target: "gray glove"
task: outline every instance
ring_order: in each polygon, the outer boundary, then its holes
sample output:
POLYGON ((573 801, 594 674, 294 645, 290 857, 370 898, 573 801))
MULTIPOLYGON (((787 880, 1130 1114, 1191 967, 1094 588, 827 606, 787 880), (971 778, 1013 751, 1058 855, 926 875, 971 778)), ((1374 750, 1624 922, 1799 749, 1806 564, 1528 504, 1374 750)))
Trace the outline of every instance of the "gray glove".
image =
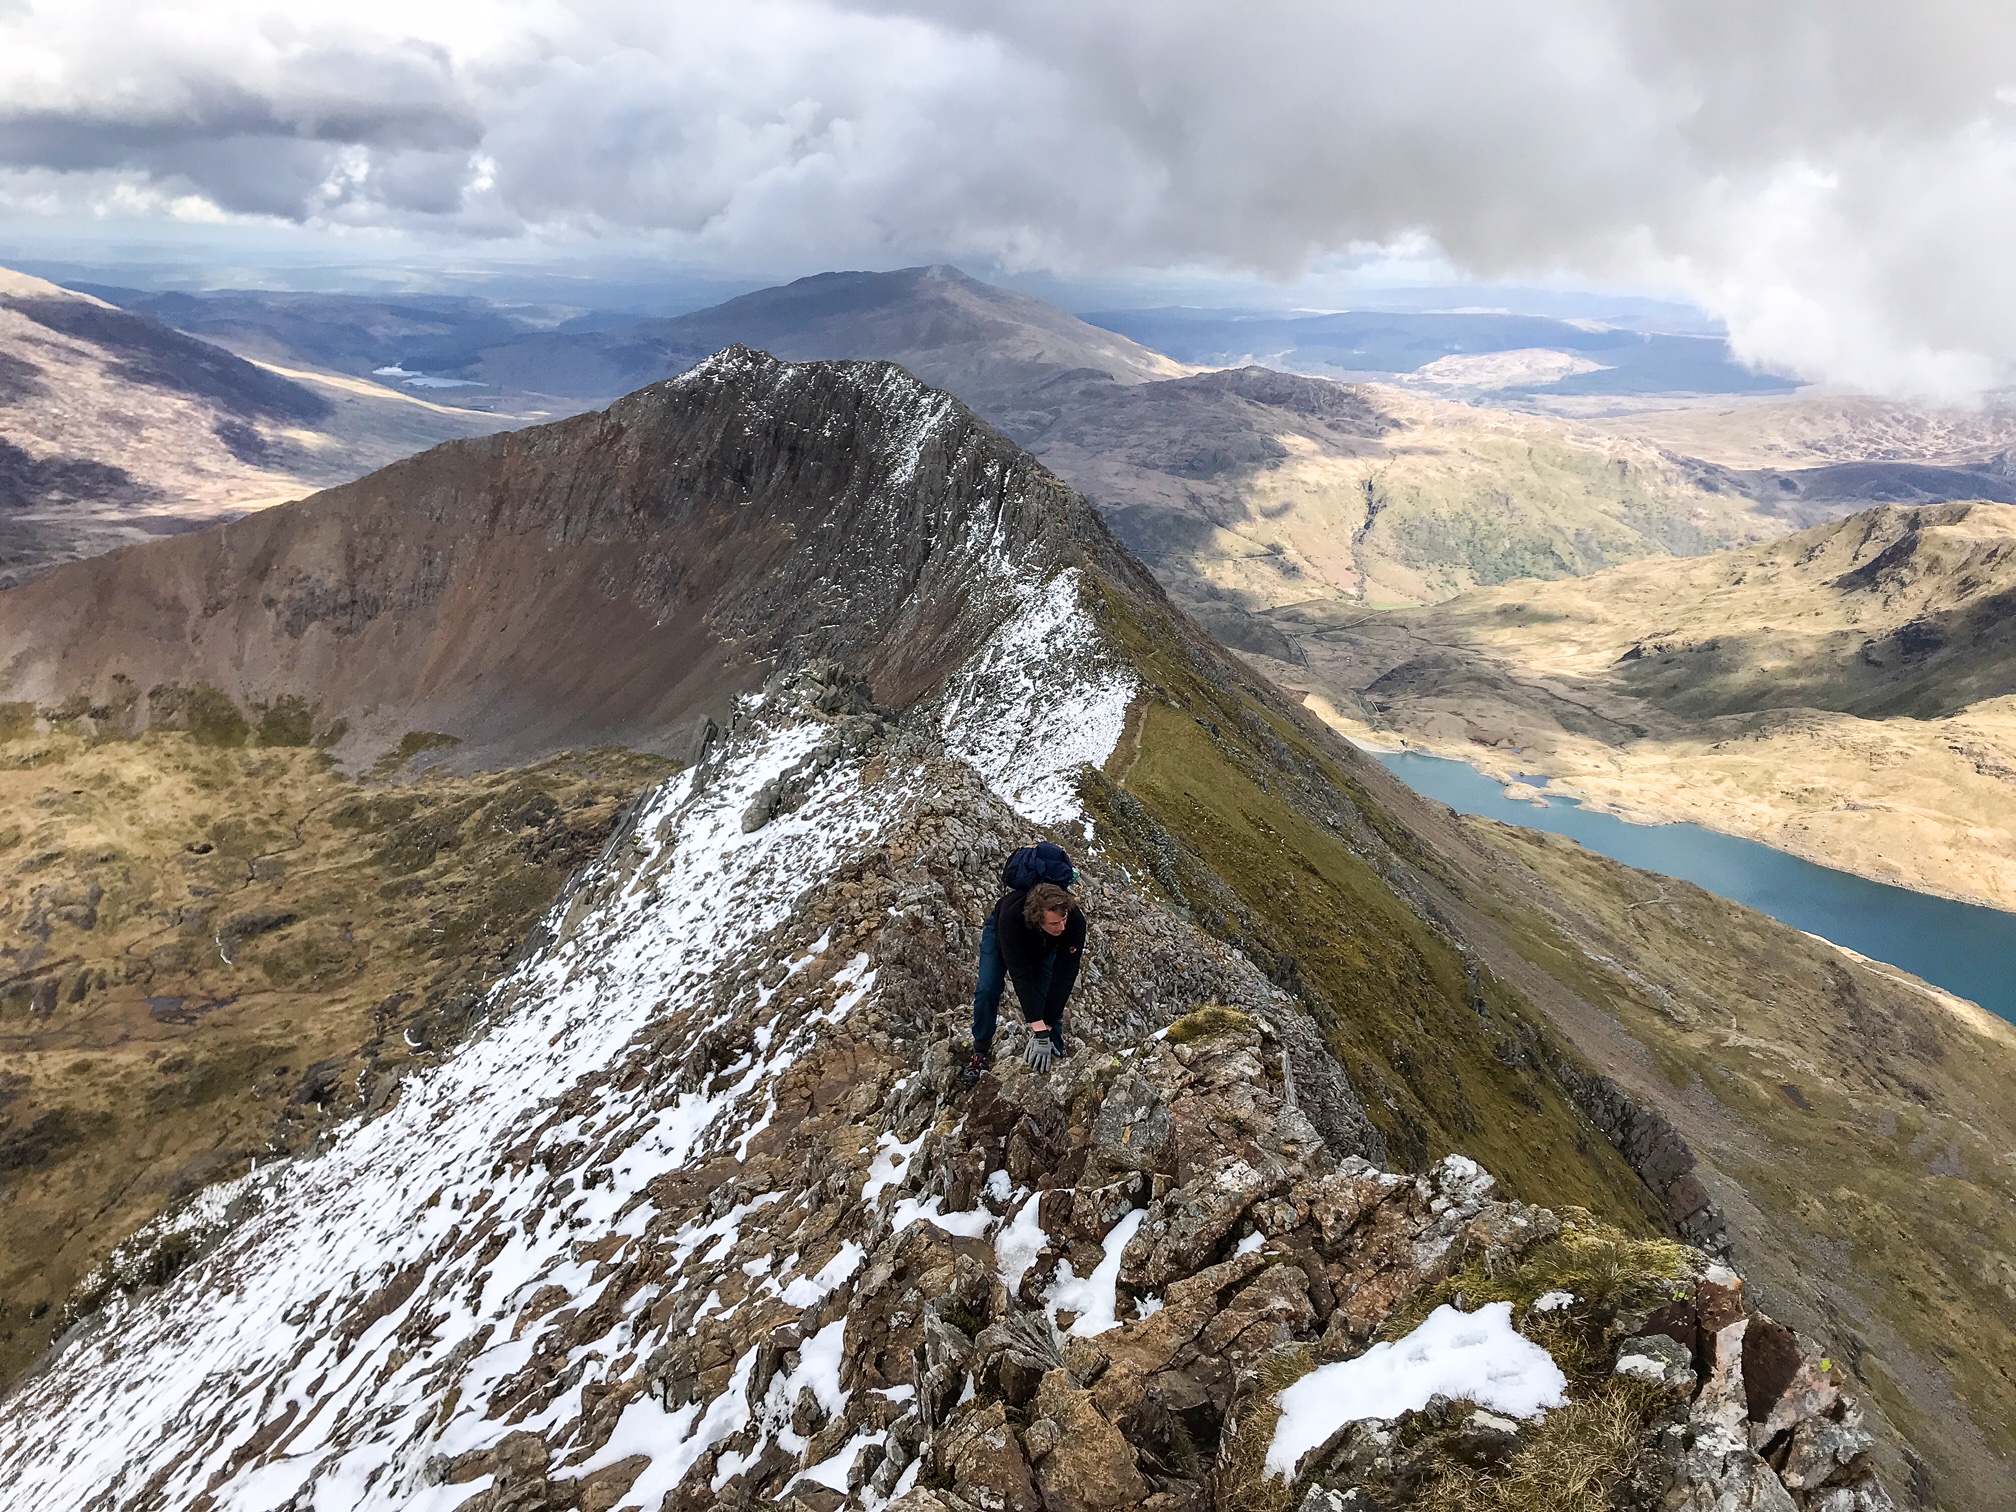
POLYGON ((1050 1068, 1055 1057, 1055 1047, 1049 1033, 1030 1033, 1024 1059, 1031 1070, 1039 1074, 1046 1073, 1050 1068))

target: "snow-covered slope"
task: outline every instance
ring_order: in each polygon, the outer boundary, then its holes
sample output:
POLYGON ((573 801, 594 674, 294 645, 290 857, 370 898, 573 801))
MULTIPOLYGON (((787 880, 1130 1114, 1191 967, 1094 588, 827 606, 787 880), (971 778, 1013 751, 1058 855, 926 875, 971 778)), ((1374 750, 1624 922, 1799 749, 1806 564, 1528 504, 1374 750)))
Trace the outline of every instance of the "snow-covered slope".
MULTIPOLYGON (((747 705, 743 732, 707 762, 656 790, 625 835, 558 908, 557 941, 498 989, 488 1032, 439 1070, 413 1079, 389 1113, 352 1128, 321 1158, 256 1174, 207 1199, 204 1210, 251 1209, 207 1260, 165 1292, 123 1306, 5 1405, 0 1506, 114 1506, 152 1494, 176 1506, 207 1492, 217 1507, 268 1509, 300 1494, 299 1507, 456 1506, 474 1487, 429 1487, 429 1461, 490 1446, 508 1429, 552 1432, 659 1344, 686 1288, 708 1296, 748 1214, 804 1198, 788 1189, 755 1191, 733 1203, 654 1200, 660 1179, 743 1155, 774 1124, 777 1085, 876 990, 871 954, 806 920, 805 902, 849 859, 878 848, 925 799, 916 764, 891 761, 870 715, 839 733, 859 748, 841 756, 832 722, 802 711, 798 682, 747 705), (524 1311, 559 1288, 571 1317, 605 1302, 607 1328, 565 1356, 570 1385, 533 1414, 497 1421, 495 1399, 556 1365, 542 1352, 553 1325, 526 1326, 524 1311), (698 1079, 667 1073, 740 1014, 749 1048, 698 1079), (800 805, 744 832, 756 796, 796 772, 800 805), (584 1151, 589 1178, 548 1176, 555 1153, 584 1151), (616 1286, 648 1249, 659 1281, 616 1286), (880 780, 863 779, 868 750, 883 756, 880 780)), ((1057 575, 978 657, 961 693, 988 686, 987 719, 978 726, 945 709, 943 736, 989 764, 989 784, 1031 794, 1045 821, 1067 820, 1076 763, 1103 760, 1119 737, 1128 691, 1116 675, 1084 687, 1023 679, 1013 703, 998 672, 1036 637, 1095 649, 1071 573, 1057 575), (1070 730, 1050 751, 1004 747, 1002 728, 1070 730)), ((581 1467, 590 1472, 642 1448, 655 1456, 629 1498, 653 1507, 704 1451, 749 1421, 746 1353, 725 1394, 671 1409, 640 1393, 581 1467)), ((754 1296, 807 1307, 850 1276, 862 1249, 812 1238, 797 1252, 768 1259, 754 1296)), ((838 1406, 837 1355, 806 1372, 838 1406)))

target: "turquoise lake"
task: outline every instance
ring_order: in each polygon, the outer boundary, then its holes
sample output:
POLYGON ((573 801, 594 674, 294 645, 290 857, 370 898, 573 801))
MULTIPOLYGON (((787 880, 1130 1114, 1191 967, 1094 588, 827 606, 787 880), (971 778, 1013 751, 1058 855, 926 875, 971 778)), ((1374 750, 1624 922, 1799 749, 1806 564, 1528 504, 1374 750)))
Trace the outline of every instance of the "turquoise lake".
POLYGON ((1413 790, 1465 813, 1568 836, 1594 851, 1629 865, 1683 880, 1876 960, 1887 962, 2016 1022, 2016 913, 1934 897, 1816 865, 1767 846, 1684 823, 1640 825, 1585 808, 1569 797, 1547 794, 1545 806, 1507 797, 1501 784, 1461 761, 1408 752, 1373 754, 1413 790))

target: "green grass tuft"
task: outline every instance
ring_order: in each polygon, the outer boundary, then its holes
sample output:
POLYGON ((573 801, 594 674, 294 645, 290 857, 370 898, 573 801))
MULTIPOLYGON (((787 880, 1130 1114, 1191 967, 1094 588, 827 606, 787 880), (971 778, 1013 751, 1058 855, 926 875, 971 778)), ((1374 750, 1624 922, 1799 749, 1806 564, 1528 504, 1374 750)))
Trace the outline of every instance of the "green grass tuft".
POLYGON ((1529 1441, 1502 1467, 1488 1472, 1453 1463, 1442 1466, 1410 1504, 1420 1512, 1611 1512, 1613 1489, 1643 1453, 1647 1429, 1669 1404, 1666 1395, 1650 1383, 1611 1379, 1581 1399, 1549 1412, 1529 1441))
POLYGON ((1179 1019, 1169 1027, 1166 1037, 1171 1043, 1186 1044, 1223 1034, 1248 1031, 1256 1028, 1254 1021, 1242 1012, 1222 1005, 1211 1004, 1195 1010, 1179 1019))
POLYGON ((212 687, 200 684, 188 691, 183 701, 183 709, 189 733, 197 745, 221 748, 244 747, 252 729, 230 697, 212 687))
POLYGON ((301 747, 311 744, 313 729, 313 709, 302 698, 287 694, 258 710, 257 743, 264 747, 301 747))
POLYGON ((1491 1302, 1510 1302, 1520 1330, 1548 1349, 1571 1379, 1591 1384, 1608 1377, 1614 1354, 1610 1326, 1619 1314, 1659 1306, 1693 1271, 1696 1253, 1670 1240, 1634 1238, 1580 1210, 1569 1209, 1562 1235, 1532 1250, 1512 1268, 1494 1273, 1478 1260, 1400 1305, 1381 1328, 1382 1337, 1396 1340, 1420 1324, 1436 1307, 1456 1301, 1467 1312, 1491 1302), (1575 1299, 1569 1306, 1542 1314, 1531 1313, 1532 1303, 1549 1292, 1567 1292, 1575 1299))
POLYGON ((1258 1381, 1250 1399, 1239 1409, 1236 1422, 1210 1476, 1213 1504, 1223 1512, 1286 1512, 1292 1503, 1292 1486, 1286 1479, 1266 1474, 1265 1461, 1280 1415, 1279 1394, 1311 1372, 1318 1364, 1313 1348, 1305 1343, 1279 1347, 1263 1358, 1257 1370, 1258 1381))

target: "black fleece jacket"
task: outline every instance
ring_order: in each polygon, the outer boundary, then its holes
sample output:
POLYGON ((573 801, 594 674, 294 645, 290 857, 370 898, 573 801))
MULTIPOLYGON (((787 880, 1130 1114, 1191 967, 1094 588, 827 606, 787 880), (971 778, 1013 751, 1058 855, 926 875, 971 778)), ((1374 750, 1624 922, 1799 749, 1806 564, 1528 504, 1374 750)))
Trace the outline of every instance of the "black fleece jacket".
POLYGON ((994 912, 996 940, 1026 1020, 1056 1024, 1074 988, 1088 931, 1085 917, 1075 905, 1070 909, 1065 930, 1056 937, 1025 921, 1023 913, 1026 891, 1012 891, 1001 899, 994 912), (1046 992, 1037 1000, 1038 975, 1045 960, 1053 961, 1046 992))

